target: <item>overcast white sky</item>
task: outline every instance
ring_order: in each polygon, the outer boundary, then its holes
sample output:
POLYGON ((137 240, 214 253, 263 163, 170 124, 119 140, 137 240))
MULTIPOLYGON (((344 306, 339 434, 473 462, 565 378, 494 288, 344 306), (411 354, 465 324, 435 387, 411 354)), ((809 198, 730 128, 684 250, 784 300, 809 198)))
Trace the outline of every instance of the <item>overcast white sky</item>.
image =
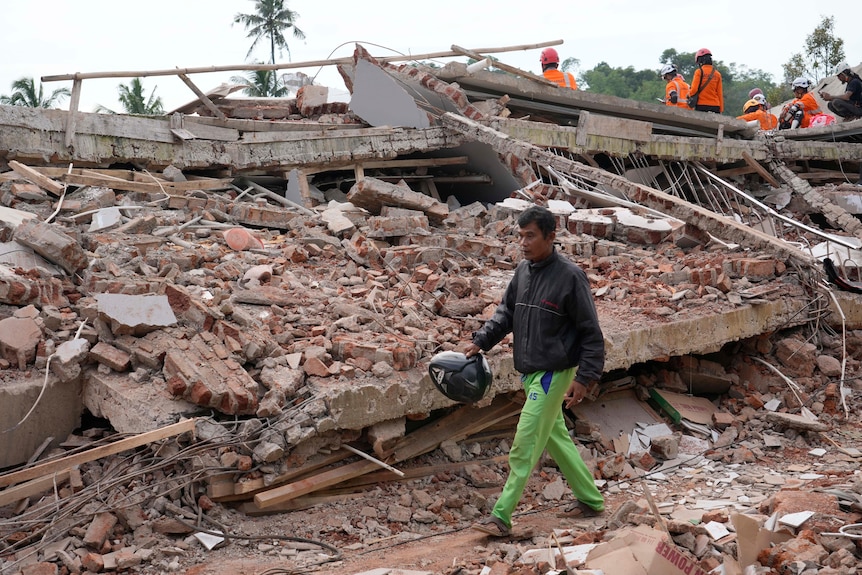
MULTIPOLYGON (((836 17, 835 34, 844 40, 847 59, 854 66, 862 60, 862 35, 858 35, 858 16, 851 4, 819 3, 785 0, 769 10, 765 4, 739 1, 695 2, 653 2, 610 0, 595 2, 531 2, 501 0, 495 2, 375 0, 366 3, 353 0, 288 0, 288 6, 299 13, 298 26, 307 34, 305 42, 288 37, 293 63, 351 55, 354 41, 363 43, 374 56, 445 51, 453 44, 469 48, 513 46, 562 39, 564 44, 557 47, 562 57, 580 58, 582 69, 590 69, 603 60, 613 67, 659 70, 659 56, 667 47, 688 53, 707 46, 718 60, 764 70, 780 81, 782 64, 804 47, 804 41, 824 15, 836 17)), ((254 12, 254 0, 150 0, 134 3, 115 0, 42 0, 4 3, 2 13, 5 24, 0 39, 3 61, 0 67, 0 94, 11 94, 11 83, 18 78, 110 71, 134 71, 242 64, 253 60, 268 61, 268 46, 262 42, 248 61, 245 57, 251 42, 241 25, 232 25, 234 14, 254 12)), ((80 110, 91 111, 99 104, 118 111, 117 85, 130 79, 84 80, 80 110)), ((148 95, 154 87, 168 110, 194 99, 194 94, 175 76, 143 78, 148 95)), ((539 73, 539 50, 497 54, 502 62, 539 73)), ((301 71, 318 78, 316 83, 343 90, 343 83, 332 66, 323 69, 309 68, 301 71)), ((204 92, 228 80, 234 73, 195 74, 191 78, 204 92)), ((61 86, 71 87, 71 82, 57 82, 44 84, 46 93, 61 86)))

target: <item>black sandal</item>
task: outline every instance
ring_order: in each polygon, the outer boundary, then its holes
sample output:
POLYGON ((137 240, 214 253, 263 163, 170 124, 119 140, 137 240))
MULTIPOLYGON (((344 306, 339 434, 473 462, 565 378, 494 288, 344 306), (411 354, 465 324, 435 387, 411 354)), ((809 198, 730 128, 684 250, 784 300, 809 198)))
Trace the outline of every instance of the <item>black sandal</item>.
POLYGON ((605 510, 597 510, 592 508, 582 501, 577 500, 569 505, 561 512, 556 515, 559 517, 573 517, 590 518, 599 516, 603 514, 605 510))
POLYGON ((506 537, 510 536, 511 532, 510 528, 498 517, 491 515, 472 525, 471 528, 491 536, 494 537, 506 537))

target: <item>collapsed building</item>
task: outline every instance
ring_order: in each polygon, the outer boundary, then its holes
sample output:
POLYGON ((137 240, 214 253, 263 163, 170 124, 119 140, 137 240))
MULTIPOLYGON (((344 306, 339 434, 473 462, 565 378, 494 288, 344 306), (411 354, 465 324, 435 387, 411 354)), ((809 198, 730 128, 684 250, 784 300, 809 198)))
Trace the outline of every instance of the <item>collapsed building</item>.
MULTIPOLYGON (((829 429, 851 468, 858 461, 842 426, 856 429, 862 328, 859 199, 862 129, 859 122, 766 134, 732 118, 558 88, 530 74, 501 74, 453 62, 440 69, 384 63, 357 46, 353 60, 338 67, 352 98, 349 104, 328 102, 325 87, 303 86, 294 100, 231 98, 231 87, 217 89, 161 119, 0 106, 2 234, 0 344, 2 437, 0 506, 13 506, 2 554, 10 569, 35 562, 63 563, 69 570, 107 571, 105 539, 115 524, 109 499, 88 508, 88 488, 98 489, 102 468, 85 468, 102 457, 168 439, 211 447, 210 455, 195 449, 194 480, 215 503, 237 505, 248 515, 298 509, 308 494, 408 460, 517 416, 519 383, 506 342, 488 354, 495 376, 491 392, 479 405, 459 407, 435 390, 424 369, 435 352, 459 348, 495 307, 519 258, 513 234, 517 213, 532 202, 548 206, 559 218, 558 248, 582 265, 590 277, 606 342, 606 375, 593 403, 656 401, 678 415, 685 397, 710 396, 706 419, 689 423, 710 450, 740 425, 719 397, 740 408, 759 409, 768 425, 817 435, 829 429), (102 419, 126 439, 91 446, 80 454, 47 453, 71 442, 85 415, 102 419), (45 555, 43 547, 81 525, 97 525, 76 554, 45 555), (719 361, 731 348, 769 357, 769 361, 719 361), (67 510, 60 525, 44 525, 60 499, 67 510)), ((596 478, 637 477, 663 460, 674 460, 677 448, 663 440, 636 449, 634 429, 618 429, 596 405, 575 412, 579 435, 594 436, 596 478)), ((832 507, 860 510, 846 490, 832 507)), ((152 555, 126 550, 127 568, 152 555)), ((792 562, 792 555, 774 559, 776 569, 792 562)), ((839 528, 822 518, 820 531, 839 528)))

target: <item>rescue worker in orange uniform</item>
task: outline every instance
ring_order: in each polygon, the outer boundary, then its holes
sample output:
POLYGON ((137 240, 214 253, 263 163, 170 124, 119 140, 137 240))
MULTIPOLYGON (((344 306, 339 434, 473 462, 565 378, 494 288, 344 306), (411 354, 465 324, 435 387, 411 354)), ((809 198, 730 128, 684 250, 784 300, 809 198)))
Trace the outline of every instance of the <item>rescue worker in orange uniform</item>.
POLYGON ((696 53, 696 62, 698 67, 693 76, 690 87, 689 106, 698 111, 721 113, 724 109, 722 78, 720 72, 714 68, 711 51, 706 48, 701 48, 696 53))
POLYGON ((666 105, 675 107, 688 108, 687 99, 689 95, 689 86, 681 75, 674 64, 667 64, 661 69, 660 73, 663 79, 667 82, 665 99, 663 100, 666 105))
POLYGON ((791 84, 795 98, 793 101, 784 106, 779 117, 779 129, 786 129, 805 128, 809 127, 812 116, 822 113, 816 100, 812 94, 808 92, 810 86, 810 82, 807 78, 801 77, 797 77, 791 84))
POLYGON ((745 103, 743 107, 743 114, 736 118, 747 122, 754 121, 758 122, 761 130, 774 130, 778 125, 778 119, 766 110, 764 105, 757 99, 752 98, 745 103))
POLYGON ((553 48, 545 48, 541 53, 540 60, 542 67, 544 77, 548 80, 555 83, 561 87, 570 88, 574 90, 578 90, 576 81, 574 77, 571 73, 565 72, 558 70, 560 60, 557 51, 553 48))

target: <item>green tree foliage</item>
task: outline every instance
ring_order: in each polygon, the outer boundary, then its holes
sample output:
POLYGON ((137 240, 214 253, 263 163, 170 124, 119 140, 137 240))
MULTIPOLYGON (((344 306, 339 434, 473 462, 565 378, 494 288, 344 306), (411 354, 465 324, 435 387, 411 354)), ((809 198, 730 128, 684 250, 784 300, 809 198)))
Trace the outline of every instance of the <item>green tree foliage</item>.
POLYGON ((299 17, 298 13, 287 8, 284 0, 255 0, 255 13, 251 14, 237 13, 234 18, 234 24, 242 24, 248 32, 247 37, 254 39, 246 56, 248 58, 260 40, 267 39, 270 45, 271 64, 275 64, 276 49, 286 51, 290 62, 290 52, 288 44, 285 38, 285 33, 292 28, 293 37, 299 40, 305 39, 305 33, 296 26, 295 22, 299 17))
POLYGON ((284 97, 288 96, 289 90, 285 85, 277 72, 272 70, 252 70, 244 73, 244 76, 237 76, 231 77, 231 82, 245 85, 243 92, 245 95, 253 97, 284 97))
POLYGON ((40 82, 37 87, 34 78, 23 77, 13 82, 11 95, 4 95, 0 96, 0 104, 13 105, 37 108, 50 108, 60 103, 63 98, 70 96, 70 91, 66 88, 60 88, 53 91, 49 96, 45 96, 43 90, 43 86, 40 82))
POLYGON ((735 117, 742 114, 745 102, 749 100, 748 94, 754 88, 759 88, 767 98, 768 101, 776 103, 782 100, 778 98, 773 99, 776 89, 781 90, 774 83, 771 75, 759 69, 750 69, 746 66, 732 63, 726 67, 720 66, 719 70, 723 77, 723 87, 725 103, 725 114, 735 117))
POLYGON ((564 72, 570 72, 576 75, 580 65, 580 60, 576 58, 572 57, 568 57, 563 60, 560 65, 560 70, 564 72))
POLYGON ((642 101, 655 102, 655 99, 663 97, 665 83, 655 70, 644 70, 636 71, 633 67, 621 68, 613 68, 605 62, 601 62, 591 70, 584 71, 579 79, 579 84, 587 87, 590 92, 610 95, 642 101))
MULTIPOLYGON (((161 98, 155 96, 155 87, 149 97, 147 97, 142 83, 140 78, 133 78, 128 86, 124 84, 118 85, 119 100, 125 113, 137 115, 159 115, 164 114, 164 110, 161 98)), ((96 109, 97 112, 102 112, 114 114, 117 112, 100 105, 96 109)))
POLYGON ((783 67, 785 83, 789 84, 794 78, 802 76, 813 79, 816 84, 823 78, 831 74, 835 66, 845 59, 844 46, 844 41, 834 35, 834 17, 823 16, 820 23, 805 39, 805 53, 794 53, 783 67))

